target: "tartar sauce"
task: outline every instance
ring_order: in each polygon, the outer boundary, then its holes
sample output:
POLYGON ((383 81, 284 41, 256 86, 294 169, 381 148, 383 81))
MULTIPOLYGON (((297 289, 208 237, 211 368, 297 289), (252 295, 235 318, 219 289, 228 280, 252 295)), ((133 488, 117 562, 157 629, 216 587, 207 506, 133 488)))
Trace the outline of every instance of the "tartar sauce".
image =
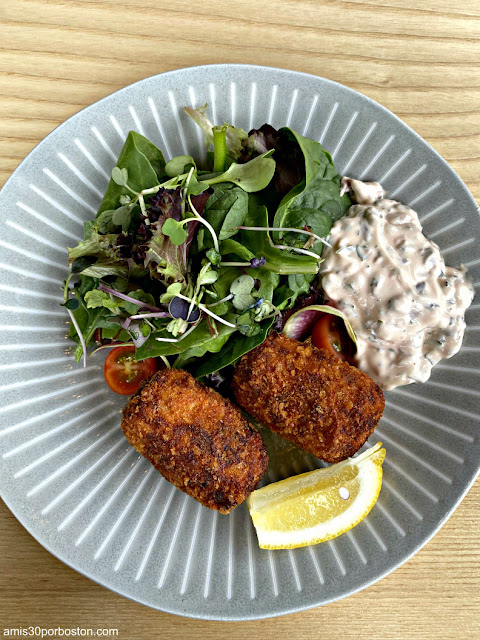
POLYGON ((383 190, 378 183, 365 183, 344 177, 344 189, 349 190, 355 203, 344 217, 334 223, 329 238, 330 248, 326 247, 323 254, 325 261, 321 266, 322 286, 327 297, 347 316, 357 336, 356 364, 385 390, 414 382, 424 382, 429 378, 432 366, 442 359, 450 357, 460 349, 465 329, 464 312, 473 300, 474 291, 463 266, 459 269, 446 266, 437 245, 424 236, 417 213, 407 206, 393 200, 385 199, 383 190))

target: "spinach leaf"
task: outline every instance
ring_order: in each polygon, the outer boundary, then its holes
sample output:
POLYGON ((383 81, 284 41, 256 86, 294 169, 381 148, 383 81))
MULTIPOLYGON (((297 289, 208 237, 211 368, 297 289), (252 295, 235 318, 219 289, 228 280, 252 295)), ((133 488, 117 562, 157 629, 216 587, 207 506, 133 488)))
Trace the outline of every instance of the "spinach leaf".
POLYGON ((85 221, 83 224, 83 228, 84 240, 88 240, 92 232, 93 226, 93 221, 89 220, 90 221, 85 221))
MULTIPOLYGON (((113 217, 116 211, 107 209, 98 214, 95 223, 96 228, 100 234, 114 233, 116 224, 113 221, 113 217)), ((85 238, 86 241, 89 238, 85 238)), ((92 226, 94 224, 92 221, 92 226)))
MULTIPOLYGON (((299 208, 287 209, 282 221, 283 227, 302 229, 306 227, 314 233, 322 238, 326 238, 331 230, 332 222, 328 214, 321 210, 307 207, 303 208, 299 208)), ((285 243, 291 246, 303 247, 309 238, 303 234, 291 233, 287 232, 284 236, 280 231, 278 234, 282 240, 282 235, 285 243)), ((324 245, 318 241, 311 245, 310 250, 316 252, 321 255, 324 245)))
MULTIPOLYGON (((303 228, 307 226, 315 233, 321 237, 325 237, 328 233, 333 222, 343 216, 351 204, 350 198, 346 194, 340 197, 341 178, 335 169, 331 155, 317 142, 304 137, 290 129, 283 127, 282 132, 296 141, 303 154, 305 166, 305 179, 288 192, 281 201, 274 218, 273 226, 278 227, 303 228)), ((285 234, 281 232, 275 232, 274 237, 277 242, 284 236, 285 242, 292 246, 301 246, 301 234, 285 234)), ((322 246, 320 242, 312 246, 314 251, 321 254, 322 246)))
POLYGON ((290 289, 287 283, 283 283, 282 285, 275 290, 273 302, 277 308, 283 311, 289 308, 294 305, 291 302, 294 295, 293 289, 290 289))
POLYGON ((209 356, 195 362, 189 369, 195 377, 200 378, 220 370, 225 367, 234 364, 243 355, 253 349, 264 341, 270 328, 273 323, 273 317, 260 324, 261 331, 253 336, 245 336, 238 333, 231 337, 218 354, 209 356))
MULTIPOLYGON (((128 173, 128 184, 135 191, 139 192, 143 189, 154 187, 159 184, 159 177, 165 175, 165 161, 162 153, 156 146, 143 136, 136 132, 130 131, 127 137, 117 162, 116 167, 121 170, 126 169, 128 173)), ((121 196, 132 195, 128 188, 110 179, 110 181, 97 214, 97 216, 108 210, 114 210, 118 208, 121 196)))
POLYGON ((182 368, 195 359, 203 357, 207 353, 218 353, 236 330, 223 324, 216 323, 218 335, 212 337, 208 340, 204 342, 200 342, 186 350, 177 357, 174 364, 174 368, 182 368))
POLYGON ((164 329, 153 333, 142 346, 136 349, 135 356, 137 360, 142 360, 146 358, 152 357, 176 355, 181 353, 194 346, 198 346, 212 339, 212 336, 206 320, 202 320, 193 332, 179 342, 174 343, 170 342, 158 342, 155 337, 172 338, 172 334, 164 329))
MULTIPOLYGON (((243 224, 248 212, 248 194, 241 188, 227 184, 221 184, 214 187, 214 192, 209 198, 205 207, 203 216, 213 227, 220 241, 224 240, 238 233, 237 227, 243 224)), ((205 247, 213 247, 212 235, 207 233, 204 237, 203 243, 205 247)))
POLYGON ((285 310, 292 308, 296 302, 297 298, 302 295, 307 294, 310 290, 311 285, 315 278, 316 277, 309 274, 293 274, 289 275, 286 283, 275 289, 274 294, 273 302, 278 309, 285 310))
POLYGON ((227 239, 222 242, 220 246, 221 255, 225 256, 231 254, 237 255, 238 257, 248 261, 252 260, 255 256, 248 248, 236 241, 231 239, 227 239))
MULTIPOLYGON (((320 171, 311 182, 299 193, 286 202, 282 201, 275 216, 274 226, 281 222, 278 226, 285 226, 284 222, 288 213, 296 209, 310 209, 324 214, 333 222, 343 216, 351 204, 351 201, 346 193, 340 198, 340 184, 341 180, 340 176, 336 176, 333 180, 326 180, 320 171)), ((310 218, 313 212, 309 212, 310 218)))
POLYGON ((114 325, 111 327, 100 327, 102 332, 102 339, 115 339, 122 342, 127 342, 131 340, 131 336, 127 331, 123 329, 117 324, 111 323, 114 325))
POLYGON ((305 182, 307 186, 315 177, 321 171, 325 180, 332 180, 337 174, 331 155, 322 146, 322 145, 314 140, 304 137, 288 127, 280 128, 280 133, 284 133, 288 139, 294 141, 298 144, 303 155, 305 166, 305 182))
MULTIPOLYGON (((263 256, 266 260, 265 269, 278 274, 305 273, 316 274, 318 270, 318 262, 315 258, 304 255, 292 254, 285 250, 279 250, 272 246, 269 236, 268 231, 251 231, 241 230, 238 237, 239 243, 245 246, 257 257, 263 256)), ((268 227, 268 213, 266 207, 257 204, 254 199, 249 199, 249 210, 244 226, 264 227, 268 227)))

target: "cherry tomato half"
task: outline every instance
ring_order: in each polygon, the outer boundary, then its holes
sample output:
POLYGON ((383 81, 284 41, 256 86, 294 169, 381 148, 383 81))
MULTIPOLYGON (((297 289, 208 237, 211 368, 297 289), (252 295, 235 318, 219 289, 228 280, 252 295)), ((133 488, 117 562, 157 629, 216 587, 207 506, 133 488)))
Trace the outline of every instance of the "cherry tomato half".
POLYGON ((347 333, 342 319, 330 314, 324 314, 317 322, 314 326, 312 332, 312 342, 315 347, 325 349, 331 354, 348 361, 351 359, 355 350, 353 342, 347 333))
POLYGON ((140 361, 135 360, 135 346, 119 346, 110 351, 105 361, 104 370, 105 379, 111 390, 120 395, 131 395, 137 392, 141 382, 156 371, 156 362, 154 358, 150 358, 140 361))

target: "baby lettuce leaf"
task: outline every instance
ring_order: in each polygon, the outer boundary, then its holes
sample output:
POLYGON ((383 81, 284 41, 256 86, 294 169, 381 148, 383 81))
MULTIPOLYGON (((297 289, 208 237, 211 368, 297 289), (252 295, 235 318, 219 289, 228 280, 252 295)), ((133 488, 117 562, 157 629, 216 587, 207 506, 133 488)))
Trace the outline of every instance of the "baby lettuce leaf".
POLYGON ((68 248, 69 266, 72 266, 75 260, 85 256, 90 256, 107 259, 115 259, 116 257, 114 247, 116 243, 118 235, 116 234, 110 234, 102 235, 93 229, 88 239, 80 242, 75 248, 68 248))
POLYGON ((270 151, 244 164, 232 163, 226 171, 212 178, 202 179, 210 185, 218 184, 226 182, 233 183, 240 187, 245 191, 249 193, 260 191, 266 188, 270 182, 275 172, 275 160, 269 156, 274 152, 270 151))
MULTIPOLYGON (((127 137, 115 167, 128 170, 128 184, 134 191, 139 192, 143 189, 154 187, 159 184, 159 177, 165 176, 165 162, 162 152, 149 140, 137 132, 130 131, 127 137)), ((97 215, 109 210, 116 210, 119 206, 121 195, 133 196, 131 192, 123 185, 118 184, 111 178, 97 215)))
POLYGON ((82 275, 84 275, 96 278, 104 278, 108 276, 113 276, 120 277, 125 279, 131 276, 137 275, 139 277, 146 274, 146 270, 142 270, 134 265, 135 269, 130 269, 125 265, 117 261, 111 260, 97 260, 96 262, 82 271, 82 275))
MULTIPOLYGON (((73 289, 72 293, 79 303, 77 308, 71 311, 73 314, 85 341, 86 347, 90 343, 94 335, 95 331, 100 325, 102 321, 113 315, 111 311, 105 307, 91 308, 87 308, 84 299, 84 295, 96 286, 96 281, 91 278, 83 278, 84 281, 77 287, 73 289)), ((79 343, 79 338, 72 322, 69 329, 69 337, 76 342, 79 343)), ((78 344, 74 352, 75 360, 79 362, 83 353, 82 345, 78 344)))
POLYGON ((158 224, 153 230, 153 234, 147 244, 147 250, 145 264, 150 267, 152 276, 158 277, 166 283, 178 282, 183 284, 185 280, 187 268, 187 256, 188 248, 185 242, 180 245, 174 244, 169 237, 163 234, 158 224))
MULTIPOLYGON (((195 220, 189 223, 186 230, 186 236, 182 236, 183 242, 177 243, 178 239, 163 233, 163 225, 170 220, 179 223, 182 218, 182 196, 180 187, 174 190, 167 190, 163 188, 150 200, 150 220, 157 220, 151 223, 150 228, 151 237, 146 244, 147 250, 144 263, 150 270, 152 276, 161 279, 166 285, 175 282, 185 283, 188 269, 188 261, 189 249, 194 237, 195 231, 199 223, 195 220)), ((210 194, 205 192, 192 197, 191 200, 198 213, 202 215, 210 194)))
MULTIPOLYGON (((242 149, 242 140, 246 138, 247 134, 244 130, 225 123, 222 128, 225 132, 227 154, 231 158, 235 159, 239 157, 242 149)), ((207 103, 203 107, 196 109, 189 107, 184 107, 184 112, 193 119, 196 124, 201 128, 205 136, 205 140, 208 147, 214 142, 214 124, 206 117, 207 103)))
POLYGON ((139 277, 147 272, 134 265, 129 269, 126 261, 119 258, 115 246, 119 236, 115 234, 100 235, 94 227, 88 239, 81 242, 75 247, 68 249, 69 255, 69 265, 73 273, 80 273, 84 276, 88 276, 96 278, 103 278, 107 276, 120 276, 124 278, 130 275, 139 277))

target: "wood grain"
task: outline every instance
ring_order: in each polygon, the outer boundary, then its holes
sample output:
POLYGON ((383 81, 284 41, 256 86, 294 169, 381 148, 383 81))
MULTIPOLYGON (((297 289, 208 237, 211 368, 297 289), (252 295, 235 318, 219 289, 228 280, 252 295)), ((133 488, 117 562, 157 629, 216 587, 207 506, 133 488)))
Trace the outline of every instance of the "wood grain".
MULTIPOLYGON (((476 0, 301 0, 188 1, 142 0, 0 0, 0 185, 6 180, 21 160, 50 131, 80 109, 130 83, 153 74, 180 67, 221 62, 253 63, 299 70, 334 79, 372 97, 401 117, 445 157, 480 201, 480 2, 476 0)), ((105 590, 65 566, 38 545, 2 504, 0 511, 0 628, 32 625, 44 626, 118 627, 120 639, 164 638, 271 638, 376 639, 479 638, 480 587, 480 486, 478 481, 452 518, 423 551, 381 582, 347 599, 319 609, 272 620, 243 623, 212 623, 183 619, 148 609, 105 590)))

